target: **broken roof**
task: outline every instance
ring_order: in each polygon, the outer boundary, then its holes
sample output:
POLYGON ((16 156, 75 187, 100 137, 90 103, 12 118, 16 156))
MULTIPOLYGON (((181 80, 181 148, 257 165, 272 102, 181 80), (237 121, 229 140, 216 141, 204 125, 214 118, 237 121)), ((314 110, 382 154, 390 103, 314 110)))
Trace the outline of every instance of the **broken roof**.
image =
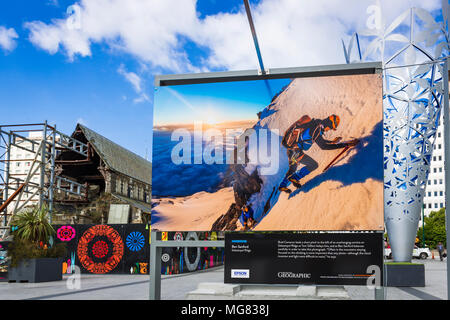
POLYGON ((142 212, 147 213, 151 213, 151 211, 152 209, 150 204, 145 203, 141 201, 131 199, 120 195, 115 193, 112 193, 113 196, 119 200, 120 200, 127 203, 136 208, 140 209, 142 212))
POLYGON ((141 157, 106 138, 94 131, 80 124, 77 124, 76 132, 79 128, 83 133, 87 140, 92 146, 96 152, 101 158, 109 169, 116 172, 124 174, 147 184, 151 184, 152 166, 150 162, 141 157))

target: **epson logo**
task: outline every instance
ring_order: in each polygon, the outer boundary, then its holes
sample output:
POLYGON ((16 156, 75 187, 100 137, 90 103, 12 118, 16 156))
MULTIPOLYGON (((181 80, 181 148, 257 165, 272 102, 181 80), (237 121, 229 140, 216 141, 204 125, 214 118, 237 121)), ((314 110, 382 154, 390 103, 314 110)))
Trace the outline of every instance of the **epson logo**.
POLYGON ((311 274, 309 273, 302 273, 284 272, 278 272, 278 278, 290 278, 305 279, 309 279, 311 278, 311 274))
POLYGON ((247 269, 232 269, 231 272, 231 278, 249 278, 250 276, 250 271, 247 269))

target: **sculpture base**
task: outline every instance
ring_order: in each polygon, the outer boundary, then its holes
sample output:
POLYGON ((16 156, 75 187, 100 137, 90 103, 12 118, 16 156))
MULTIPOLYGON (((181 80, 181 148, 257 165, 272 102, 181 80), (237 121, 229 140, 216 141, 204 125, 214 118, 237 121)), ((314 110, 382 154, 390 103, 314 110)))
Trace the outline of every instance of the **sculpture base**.
POLYGON ((340 286, 326 287, 328 286, 282 286, 260 285, 242 285, 218 283, 200 283, 197 289, 188 293, 186 299, 189 300, 276 300, 280 299, 285 300, 349 300, 350 298, 344 287, 340 286))
POLYGON ((386 287, 425 287, 425 268, 423 264, 401 263, 386 263, 385 266, 386 287))

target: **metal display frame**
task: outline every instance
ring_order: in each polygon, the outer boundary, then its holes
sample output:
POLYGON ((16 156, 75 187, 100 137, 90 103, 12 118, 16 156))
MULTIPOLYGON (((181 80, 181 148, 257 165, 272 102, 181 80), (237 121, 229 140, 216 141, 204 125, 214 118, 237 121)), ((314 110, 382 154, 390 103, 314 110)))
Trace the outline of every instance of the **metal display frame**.
MULTIPOLYGON (((444 112, 443 116, 444 134, 444 159, 445 181, 445 206, 446 228, 447 250, 450 237, 450 215, 448 210, 450 203, 450 121, 449 123, 450 112, 449 107, 450 109, 450 93, 444 100, 444 112)), ((444 93, 449 93, 449 57, 444 64, 443 85, 444 93)), ((450 300, 450 261, 447 256, 447 300, 450 300)))
MULTIPOLYGON (((155 91, 160 87, 167 86, 194 84, 226 82, 279 79, 288 78, 297 78, 316 77, 337 76, 367 74, 382 74, 383 70, 381 62, 368 62, 362 63, 312 66, 302 67, 269 69, 262 72, 259 70, 251 70, 186 74, 160 75, 155 75, 154 81, 155 91)), ((151 234, 149 270, 150 281, 149 294, 150 300, 161 300, 161 263, 162 249, 169 247, 225 247, 225 240, 216 241, 200 240, 161 241, 161 233, 166 230, 152 230, 151 234)), ((385 277, 383 276, 383 283, 381 287, 375 289, 375 299, 380 300, 385 299, 385 288, 384 290, 385 277)), ((382 244, 383 255, 384 257, 384 240, 382 244)), ((381 272, 385 273, 383 265, 381 272)), ((384 234, 384 230, 379 232, 384 234)))
POLYGON ((149 300, 161 300, 161 265, 162 249, 170 247, 186 247, 190 248, 207 247, 225 247, 225 240, 218 240, 214 241, 208 240, 182 240, 178 241, 174 240, 162 241, 161 238, 161 232, 154 231, 152 230, 150 235, 151 239, 150 248, 150 256, 149 267, 150 283, 149 300))

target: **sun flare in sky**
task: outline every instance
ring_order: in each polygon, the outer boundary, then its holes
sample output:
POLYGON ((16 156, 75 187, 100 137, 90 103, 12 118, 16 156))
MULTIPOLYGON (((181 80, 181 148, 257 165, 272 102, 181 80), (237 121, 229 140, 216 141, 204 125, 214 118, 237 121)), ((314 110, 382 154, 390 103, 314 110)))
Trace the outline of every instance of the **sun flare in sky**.
POLYGON ((191 84, 172 86, 165 86, 159 87, 155 94, 154 121, 154 127, 186 124, 192 124, 195 122, 201 122, 206 125, 216 127, 223 123, 247 120, 258 120, 257 114, 266 108, 270 103, 275 93, 279 93, 282 89, 290 83, 291 79, 287 78, 285 79, 273 79, 269 80, 271 89, 274 92, 269 92, 267 85, 264 81, 257 80, 249 81, 237 81, 197 84, 191 84))
POLYGON ((209 105, 203 115, 203 122, 209 125, 215 125, 219 123, 220 121, 220 117, 217 111, 215 110, 210 106, 209 105))

